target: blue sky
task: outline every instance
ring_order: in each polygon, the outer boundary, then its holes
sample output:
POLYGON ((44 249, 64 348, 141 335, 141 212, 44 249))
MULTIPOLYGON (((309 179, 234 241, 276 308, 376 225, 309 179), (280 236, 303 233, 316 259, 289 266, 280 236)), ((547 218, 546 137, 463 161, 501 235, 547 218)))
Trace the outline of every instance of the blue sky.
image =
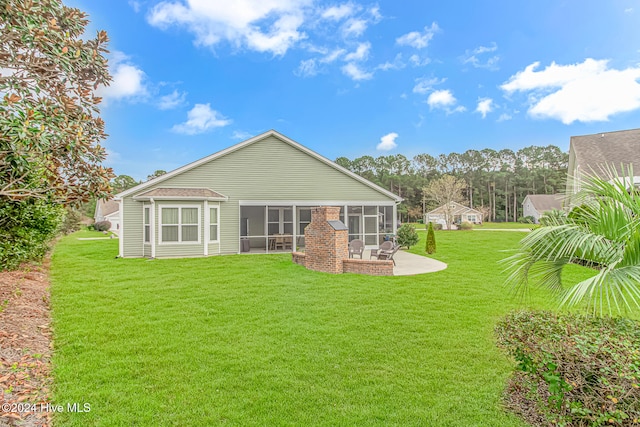
POLYGON ((90 13, 90 35, 102 28, 110 35, 112 85, 100 90, 105 100, 101 108, 110 137, 104 142, 109 152, 107 163, 117 173, 143 179, 156 169, 171 170, 273 128, 328 158, 403 154, 409 158, 421 153, 437 154, 485 148, 498 149, 553 144, 567 151, 570 136, 640 127, 640 0, 432 1, 379 1, 247 0, 89 1, 69 0, 65 3, 90 13))

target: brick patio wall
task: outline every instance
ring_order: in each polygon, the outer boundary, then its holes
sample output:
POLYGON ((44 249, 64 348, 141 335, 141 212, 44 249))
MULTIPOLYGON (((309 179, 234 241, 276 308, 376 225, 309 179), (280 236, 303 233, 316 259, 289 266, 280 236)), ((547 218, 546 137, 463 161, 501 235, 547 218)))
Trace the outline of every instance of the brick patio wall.
POLYGON ((352 259, 345 259, 343 262, 343 272, 378 276, 393 276, 393 267, 394 265, 392 260, 374 260, 352 259))

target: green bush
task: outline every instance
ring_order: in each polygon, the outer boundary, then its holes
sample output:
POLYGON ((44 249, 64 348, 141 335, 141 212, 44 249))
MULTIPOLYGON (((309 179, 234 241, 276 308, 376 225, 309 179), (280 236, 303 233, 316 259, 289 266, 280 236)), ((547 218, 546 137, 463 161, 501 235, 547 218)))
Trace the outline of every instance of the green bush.
POLYGON ((20 264, 26 261, 36 261, 41 259, 46 253, 49 248, 49 242, 54 238, 61 223, 65 209, 58 205, 53 205, 41 200, 32 200, 14 201, 2 200, 0 204, 0 270, 9 270, 18 268, 20 264))
POLYGON ((408 249, 419 241, 419 237, 416 230, 414 226, 410 224, 403 224, 397 232, 397 243, 401 246, 406 246, 408 249))
POLYGON ((473 224, 465 221, 466 222, 462 222, 459 226, 459 229, 462 230, 472 230, 473 228, 473 224))
POLYGON ((532 216, 526 216, 518 218, 517 222, 519 223, 528 224, 535 224, 535 218, 532 216))
POLYGON ((93 224, 94 229, 101 232, 108 231, 111 227, 111 223, 108 221, 101 221, 93 224))
POLYGON ((79 211, 74 209, 68 208, 66 211, 64 218, 59 231, 63 234, 70 234, 74 232, 79 230, 81 227, 80 221, 82 220, 82 213, 79 211))
POLYGON ((432 222, 429 222, 427 229, 426 244, 426 245, 425 249, 427 254, 432 254, 436 252, 436 245, 435 234, 433 224, 432 222))
POLYGON ((533 425, 584 426, 617 425, 630 425, 640 418, 640 323, 625 318, 601 318, 587 315, 569 314, 558 314, 550 312, 520 311, 509 314, 497 324, 496 331, 498 345, 517 361, 518 370, 510 380, 506 398, 507 406, 533 425))

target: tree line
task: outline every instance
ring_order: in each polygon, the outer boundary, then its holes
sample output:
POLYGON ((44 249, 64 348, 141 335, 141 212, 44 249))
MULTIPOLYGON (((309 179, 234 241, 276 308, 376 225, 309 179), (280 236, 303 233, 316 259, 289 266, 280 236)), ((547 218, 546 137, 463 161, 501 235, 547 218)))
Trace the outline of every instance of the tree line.
POLYGON ((488 148, 477 150, 473 149, 460 153, 441 154, 437 156, 426 154, 419 154, 410 159, 401 154, 375 157, 363 156, 351 160, 345 157, 336 158, 337 164, 404 198, 399 210, 402 220, 414 221, 422 217, 424 213, 437 207, 436 202, 429 197, 424 190, 432 181, 445 175, 451 175, 464 181, 463 195, 467 206, 483 211, 486 221, 517 221, 522 215, 522 203, 527 194, 554 194, 564 190, 566 182, 568 154, 553 145, 545 146, 530 146, 514 151, 510 149, 495 150, 488 148))

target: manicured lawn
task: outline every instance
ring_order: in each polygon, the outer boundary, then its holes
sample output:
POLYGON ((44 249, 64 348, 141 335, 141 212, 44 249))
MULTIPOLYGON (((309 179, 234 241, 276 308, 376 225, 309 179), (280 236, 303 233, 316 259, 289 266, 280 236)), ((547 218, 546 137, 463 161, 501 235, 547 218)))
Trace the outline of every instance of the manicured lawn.
MULTIPOLYGON (((500 409, 501 393, 513 364, 494 346, 493 327, 496 320, 510 309, 522 306, 503 287, 504 276, 496 262, 507 255, 503 250, 515 247, 522 234, 497 232, 437 232, 438 252, 434 257, 450 264, 443 272, 417 276, 379 278, 355 275, 332 275, 308 271, 292 263, 290 255, 246 255, 172 260, 116 259, 117 240, 78 241, 75 234, 64 239, 57 245, 52 262, 52 301, 55 337, 54 372, 54 404, 90 403, 90 413, 63 413, 56 416, 57 425, 74 426, 107 425, 426 425, 449 426, 522 426, 522 422, 500 409)), ((550 307, 549 296, 537 291, 529 302, 532 307, 550 307)), ((572 267, 568 280, 574 280, 591 272, 581 267, 572 267)), ((424 239, 411 251, 418 253, 424 249, 424 239)))
POLYGON ((516 222, 486 222, 480 225, 474 225, 474 228, 481 229, 530 229, 536 225, 532 224, 524 224, 516 222))

